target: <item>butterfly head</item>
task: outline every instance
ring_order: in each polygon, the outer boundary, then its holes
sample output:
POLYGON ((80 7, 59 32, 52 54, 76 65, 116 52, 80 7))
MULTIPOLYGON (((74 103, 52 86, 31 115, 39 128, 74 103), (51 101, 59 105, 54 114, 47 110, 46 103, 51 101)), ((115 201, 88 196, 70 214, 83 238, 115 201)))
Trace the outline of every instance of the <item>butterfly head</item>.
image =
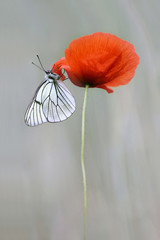
POLYGON ((53 71, 48 70, 46 71, 45 72, 45 79, 59 80, 60 78, 61 77, 57 74, 52 72, 53 71))

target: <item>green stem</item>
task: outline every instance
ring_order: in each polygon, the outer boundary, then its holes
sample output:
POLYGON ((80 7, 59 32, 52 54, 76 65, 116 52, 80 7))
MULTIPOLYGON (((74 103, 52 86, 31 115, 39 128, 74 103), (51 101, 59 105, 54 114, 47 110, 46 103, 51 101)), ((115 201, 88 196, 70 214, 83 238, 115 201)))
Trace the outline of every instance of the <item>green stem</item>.
POLYGON ((87 99, 88 89, 89 85, 86 85, 85 90, 84 100, 83 104, 82 117, 82 128, 81 145, 81 164, 83 180, 83 184, 84 198, 84 240, 86 240, 86 224, 87 208, 87 190, 86 179, 86 175, 84 163, 84 144, 85 128, 85 115, 87 99))

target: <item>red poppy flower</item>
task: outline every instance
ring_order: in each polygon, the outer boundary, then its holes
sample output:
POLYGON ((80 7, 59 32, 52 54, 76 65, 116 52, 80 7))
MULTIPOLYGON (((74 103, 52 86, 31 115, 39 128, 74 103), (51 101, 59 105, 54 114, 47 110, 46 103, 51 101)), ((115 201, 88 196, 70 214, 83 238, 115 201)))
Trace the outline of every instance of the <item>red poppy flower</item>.
POLYGON ((136 53, 133 45, 127 41, 123 40, 116 36, 108 33, 97 32, 93 34, 81 37, 72 41, 69 46, 65 51, 65 57, 61 58, 55 65, 66 70, 69 78, 74 84, 80 87, 85 87, 88 83, 89 87, 96 87, 104 89, 109 93, 114 91, 109 87, 115 87, 126 84, 132 79, 135 74, 135 71, 139 62, 139 57, 136 53))

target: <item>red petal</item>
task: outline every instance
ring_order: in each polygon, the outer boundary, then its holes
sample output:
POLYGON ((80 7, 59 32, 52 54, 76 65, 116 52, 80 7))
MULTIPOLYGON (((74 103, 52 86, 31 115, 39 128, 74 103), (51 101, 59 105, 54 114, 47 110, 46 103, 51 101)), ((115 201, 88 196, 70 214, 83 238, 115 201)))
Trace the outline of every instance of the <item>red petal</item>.
POLYGON ((57 73, 60 77, 60 78, 62 81, 65 80, 66 77, 65 76, 62 72, 62 64, 64 64, 65 60, 65 59, 63 56, 61 59, 54 64, 52 66, 52 72, 57 73))
MULTIPOLYGON (((106 33, 94 33, 94 34, 82 37, 78 39, 72 41, 69 46, 65 51, 66 63, 68 66, 68 74, 74 78, 70 78, 73 83, 79 86, 84 86, 88 84, 92 87, 96 87, 97 85, 101 85, 107 83, 108 86, 117 86, 127 84, 135 74, 135 70, 139 62, 139 58, 135 51, 134 46, 128 42, 121 39, 113 35, 106 33)), ((67 65, 66 70, 67 72, 67 65)))
POLYGON ((108 84, 104 84, 102 85, 98 85, 97 88, 101 88, 105 90, 109 93, 113 93, 114 92, 112 88, 111 90, 111 88, 106 85, 108 84))

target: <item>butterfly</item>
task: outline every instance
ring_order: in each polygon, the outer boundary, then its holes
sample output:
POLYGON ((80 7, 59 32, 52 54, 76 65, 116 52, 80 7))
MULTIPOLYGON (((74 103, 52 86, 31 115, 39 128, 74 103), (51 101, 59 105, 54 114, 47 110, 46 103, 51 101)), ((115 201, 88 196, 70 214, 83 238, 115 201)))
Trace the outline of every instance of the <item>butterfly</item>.
POLYGON ((36 126, 47 122, 52 123, 59 122, 63 121, 72 115, 75 110, 76 106, 76 104, 74 98, 61 79, 61 77, 56 73, 52 71, 55 69, 48 70, 46 71, 43 66, 38 55, 37 56, 41 67, 33 63, 35 65, 39 68, 45 72, 45 78, 38 87, 31 102, 28 107, 25 114, 25 121, 26 125, 31 126, 36 126))

